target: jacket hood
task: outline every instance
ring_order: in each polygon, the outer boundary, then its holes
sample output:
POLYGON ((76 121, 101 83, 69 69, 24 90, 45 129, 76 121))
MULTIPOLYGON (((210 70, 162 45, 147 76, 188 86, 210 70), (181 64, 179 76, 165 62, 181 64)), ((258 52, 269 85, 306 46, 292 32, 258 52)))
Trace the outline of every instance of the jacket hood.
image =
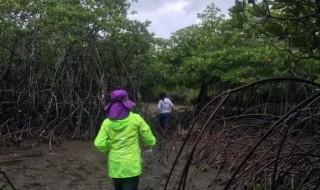
POLYGON ((118 131, 120 131, 128 126, 129 124, 130 113, 129 112, 129 116, 123 119, 119 120, 111 120, 110 118, 110 126, 113 130, 118 131))

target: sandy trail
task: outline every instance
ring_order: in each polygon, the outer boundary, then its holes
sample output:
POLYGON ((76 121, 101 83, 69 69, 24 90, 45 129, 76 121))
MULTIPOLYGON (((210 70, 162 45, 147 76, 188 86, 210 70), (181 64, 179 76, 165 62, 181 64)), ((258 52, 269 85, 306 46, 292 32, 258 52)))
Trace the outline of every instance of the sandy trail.
MULTIPOLYGON (((49 148, 48 143, 39 143, 33 139, 28 141, 23 141, 20 146, 6 147, 0 147, 0 170, 6 173, 16 189, 23 190, 95 190, 99 189, 108 190, 113 190, 112 180, 107 176, 106 160, 107 162, 107 155, 99 152, 94 148, 93 141, 71 141, 65 140, 59 145, 53 145, 49 148)), ((159 190, 163 189, 172 166, 172 162, 175 157, 174 153, 178 151, 178 146, 172 153, 166 165, 158 161, 163 157, 169 142, 170 141, 157 138, 158 141, 152 152, 142 152, 143 162, 143 173, 140 179, 139 190, 159 190)), ((208 189, 207 186, 212 179, 215 171, 207 171, 200 174, 194 182, 192 190, 201 190, 208 189)), ((0 180, 0 189, 6 183, 0 180)), ((172 176, 177 176, 179 171, 175 171, 172 176)), ((155 104, 149 106, 154 109, 155 104)), ((6 190, 12 189, 8 185, 6 190)), ((182 165, 178 165, 178 169, 182 167, 182 165)), ((4 178, 0 173, 0 179, 4 178)))
MULTIPOLYGON (((113 190, 111 179, 106 175, 107 170, 106 165, 107 156, 98 152, 93 145, 92 141, 88 142, 80 141, 66 141, 59 145, 53 145, 50 152, 48 144, 34 145, 36 144, 32 141, 22 143, 19 147, 0 147, 0 162, 1 170, 5 172, 16 188, 22 190, 28 189, 33 190, 98 190, 96 189, 113 190)), ((151 153, 143 152, 143 164, 144 168, 140 181, 139 189, 144 190, 158 190, 163 189, 167 177, 171 168, 170 164, 166 165, 160 163, 159 158, 164 155, 159 146, 156 146, 151 153)), ((210 178, 209 172, 204 174, 200 181, 196 182, 194 189, 206 189, 205 186, 210 178)), ((0 182, 0 186, 5 182, 0 182)))

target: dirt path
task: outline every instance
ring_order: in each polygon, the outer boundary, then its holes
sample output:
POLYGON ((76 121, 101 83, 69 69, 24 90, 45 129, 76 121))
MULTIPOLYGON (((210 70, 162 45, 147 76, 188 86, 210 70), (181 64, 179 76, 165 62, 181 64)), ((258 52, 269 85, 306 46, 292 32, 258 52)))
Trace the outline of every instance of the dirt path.
MULTIPOLYGON (((52 146, 52 152, 47 144, 38 145, 31 141, 22 143, 20 147, 0 147, 0 161, 1 171, 4 171, 17 189, 24 190, 26 189, 33 190, 93 190, 100 189, 109 190, 113 189, 111 180, 106 174, 106 162, 107 156, 98 152, 94 147, 92 142, 74 141, 66 141, 59 145, 52 146)), ((139 189, 144 190, 159 190, 163 189, 165 183, 171 167, 170 165, 165 166, 158 161, 162 153, 160 149, 157 145, 151 153, 143 153, 143 162, 144 170, 140 182, 139 189)), ((205 189, 203 181, 199 181, 193 189, 205 189)), ((5 182, 0 182, 0 186, 5 182)), ((206 178, 201 179, 206 181, 206 178)))
MULTIPOLYGON (((5 172, 16 188, 20 190, 95 190, 99 189, 104 190, 113 190, 112 180, 107 175, 107 170, 106 165, 107 155, 98 152, 95 148, 92 141, 69 141, 65 140, 59 145, 53 145, 49 147, 48 143, 40 144, 34 141, 21 142, 20 146, 8 147, 0 147, 0 170, 5 172)), ((175 157, 174 152, 178 150, 178 147, 171 154, 167 164, 162 164, 166 162, 159 162, 159 160, 163 160, 164 152, 169 141, 158 138, 158 141, 152 152, 142 152, 143 162, 143 173, 140 179, 139 190, 159 190, 163 189, 172 166, 171 164, 175 157)), ((202 172, 197 178, 193 184, 193 190, 200 190, 208 189, 207 186, 211 179, 213 174, 209 172, 202 172)), ((147 104, 151 113, 156 112, 156 103, 147 104)), ((175 109, 180 109, 185 106, 175 106, 175 109)), ((175 171, 172 176, 177 176, 179 172, 175 171)), ((0 180, 0 188, 5 183, 0 180)), ((0 179, 5 179, 2 177, 0 173, 0 179)), ((183 166, 178 164, 178 168, 183 166)), ((10 190, 10 187, 5 190, 10 190)))
MULTIPOLYGON (((48 145, 44 144, 33 148, 31 142, 22 145, 22 147, 1 147, 1 156, 2 154, 1 170, 5 172, 16 188, 20 189, 45 190, 71 189, 78 190, 113 189, 113 187, 110 179, 106 174, 106 155, 98 152, 94 147, 92 142, 75 141, 65 142, 59 146, 53 146, 50 152, 48 145), (4 154, 7 157, 6 162, 4 154), (14 160, 11 162, 8 160, 14 160)), ((148 163, 146 166, 140 185, 141 189, 159 189, 163 182, 161 175, 157 170, 152 171, 153 169, 150 163, 155 163, 157 159, 156 159, 154 154, 148 154, 150 155, 144 156, 148 163)))

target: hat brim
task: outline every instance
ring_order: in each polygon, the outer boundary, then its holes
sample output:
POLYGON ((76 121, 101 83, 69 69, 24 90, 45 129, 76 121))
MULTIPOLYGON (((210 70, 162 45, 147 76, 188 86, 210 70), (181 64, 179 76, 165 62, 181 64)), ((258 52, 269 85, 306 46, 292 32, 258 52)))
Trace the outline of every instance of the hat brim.
POLYGON ((105 107, 105 110, 107 113, 108 118, 113 119, 123 119, 127 117, 130 111, 130 109, 136 105, 135 103, 129 100, 124 100, 126 101, 110 103, 105 107))
POLYGON ((136 105, 137 104, 129 100, 126 100, 122 102, 124 106, 128 109, 130 109, 136 105))

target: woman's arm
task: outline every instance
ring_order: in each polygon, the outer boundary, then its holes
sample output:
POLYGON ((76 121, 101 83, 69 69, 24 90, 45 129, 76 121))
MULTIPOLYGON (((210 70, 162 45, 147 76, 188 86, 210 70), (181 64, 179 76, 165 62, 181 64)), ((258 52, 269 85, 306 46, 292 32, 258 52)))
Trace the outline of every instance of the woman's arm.
POLYGON ((156 144, 156 140, 152 132, 150 127, 140 115, 140 123, 139 132, 142 139, 146 145, 151 146, 155 145, 156 144))
POLYGON ((95 139, 94 144, 98 151, 103 152, 108 152, 110 149, 110 141, 108 137, 107 130, 107 126, 104 121, 101 126, 98 134, 96 138, 95 139))

